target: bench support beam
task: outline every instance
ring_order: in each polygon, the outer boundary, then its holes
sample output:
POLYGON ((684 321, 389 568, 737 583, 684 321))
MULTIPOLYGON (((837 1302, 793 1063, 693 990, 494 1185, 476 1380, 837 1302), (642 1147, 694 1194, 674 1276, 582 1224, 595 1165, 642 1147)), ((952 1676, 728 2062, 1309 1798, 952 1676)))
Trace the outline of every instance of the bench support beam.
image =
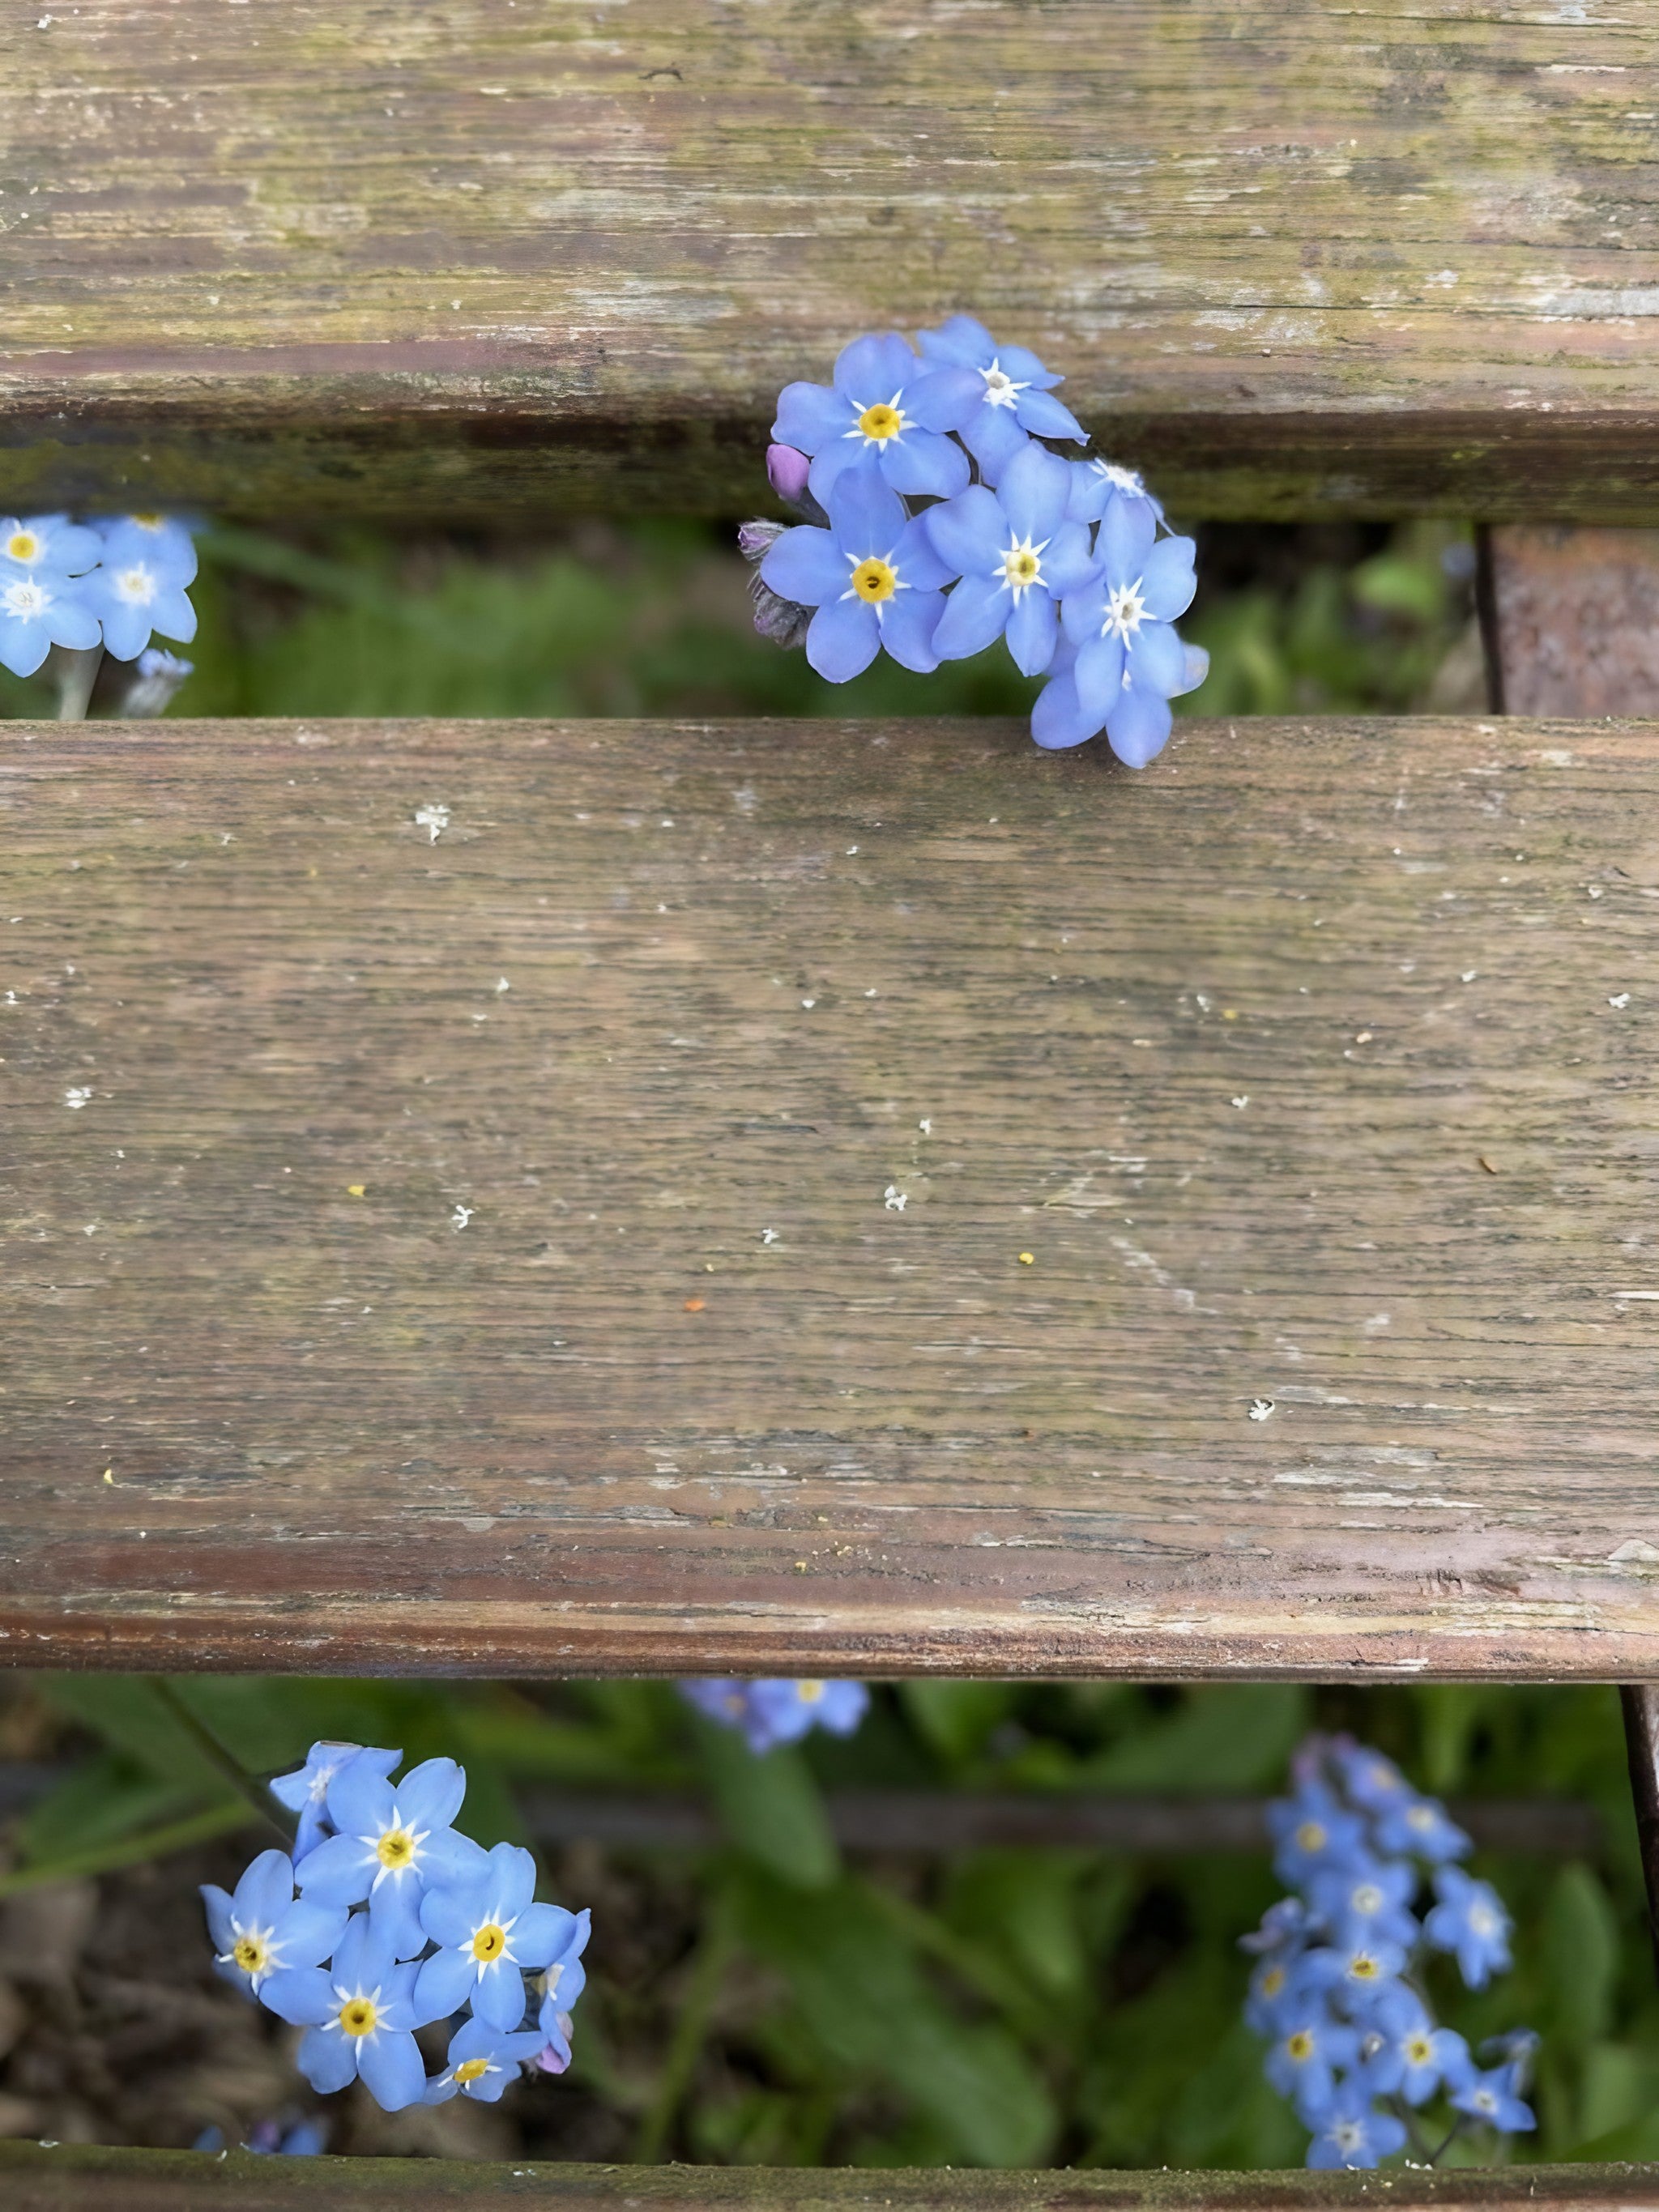
POLYGON ((1659 696, 1659 530, 1516 525, 1496 526, 1483 534, 1478 590, 1487 661, 1490 705, 1495 712, 1539 717, 1647 716, 1659 696))
POLYGON ((1659 1684, 1623 1686, 1620 1694, 1626 1732, 1627 1753, 1656 1966, 1659 1963, 1659 1684))

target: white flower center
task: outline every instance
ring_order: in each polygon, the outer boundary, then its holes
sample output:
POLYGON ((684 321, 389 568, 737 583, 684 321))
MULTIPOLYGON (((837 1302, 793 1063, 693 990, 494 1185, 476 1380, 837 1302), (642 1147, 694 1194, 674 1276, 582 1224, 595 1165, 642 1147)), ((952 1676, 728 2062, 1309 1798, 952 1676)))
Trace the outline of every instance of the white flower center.
MULTIPOLYGON (((1146 604, 1141 595, 1142 578, 1138 578, 1132 583, 1113 588, 1109 592, 1102 629, 1102 636, 1115 634, 1127 644, 1136 633, 1146 614, 1146 604)), ((1327 1837, 1321 1824, 1309 1820, 1298 1829, 1296 1839, 1304 1851, 1316 1851, 1323 1848, 1327 1837)))
POLYGON ((1382 1892, 1374 1885, 1362 1884, 1352 1893, 1351 1902, 1355 1911, 1364 1916, 1374 1915, 1382 1910, 1384 1901, 1382 1892))
POLYGON ((1468 1920, 1471 1931, 1478 1936, 1490 1937, 1497 1932, 1498 1925, 1497 1917, 1489 1906, 1477 1901, 1468 1909, 1468 1920))
POLYGON ((125 602, 137 605, 149 605, 156 596, 157 584, 153 572, 144 563, 135 563, 131 567, 115 572, 112 580, 118 596, 125 602))
POLYGON ((9 616, 24 620, 32 619, 44 613, 52 602, 51 593, 33 579, 24 579, 10 583, 0 595, 0 604, 9 616))
POLYGON ((1003 586, 1011 589, 1017 605, 1025 591, 1034 585, 1046 585, 1041 571, 1041 556, 1049 540, 1034 545, 1029 535, 1023 540, 1013 538, 1000 557, 999 568, 992 573, 1000 575, 1003 586))
POLYGON ((1481 2088, 1474 2093, 1473 2101, 1480 2111, 1489 2113, 1496 2110, 1497 2100, 1493 2092, 1481 2088))
POLYGON ((988 405, 1012 409, 1016 406, 1018 393, 1029 388, 1029 383, 1016 382, 1001 368, 994 357, 992 365, 980 371, 984 383, 983 400, 988 405))
POLYGON ((1332 2140, 1337 2148, 1346 2153, 1352 2153, 1360 2148, 1364 2141, 1364 2130, 1355 2122, 1340 2122, 1334 2124, 1331 2130, 1332 2140))

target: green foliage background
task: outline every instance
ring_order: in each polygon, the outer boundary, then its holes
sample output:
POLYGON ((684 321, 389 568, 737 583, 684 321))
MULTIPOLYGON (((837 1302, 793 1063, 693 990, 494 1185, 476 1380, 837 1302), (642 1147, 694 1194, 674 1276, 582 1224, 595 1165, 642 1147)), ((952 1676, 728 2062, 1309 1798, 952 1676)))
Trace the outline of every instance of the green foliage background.
POLYGON ((572 2075, 546 2100, 556 2133, 526 2147, 559 2155, 558 2100, 580 2095, 607 2107, 634 2156, 720 2161, 1251 2166, 1299 2164, 1304 2136, 1260 2077, 1261 2048, 1238 2021, 1247 1966, 1236 1944, 1279 1891, 1264 1857, 1143 1858, 1070 1850, 946 1850, 931 1860, 840 1861, 823 1814, 825 1787, 936 1788, 946 1838, 951 1791, 1248 1793, 1282 1788, 1289 1751, 1310 1725, 1348 1726, 1398 1758, 1419 1784, 1451 1796, 1574 1796, 1601 1810, 1606 1847, 1583 1863, 1490 1850, 1477 1860, 1516 1915, 1516 1971, 1477 1996, 1441 1983, 1443 2015, 1474 2039, 1525 2023, 1542 2031, 1539 2136, 1516 2142, 1518 2158, 1659 2156, 1659 2016, 1613 1691, 1448 1686, 1376 1689, 915 1681, 881 1687, 860 1735, 756 1759, 658 1683, 573 1683, 545 1687, 175 1678, 166 1692, 143 1680, 59 1675, 30 1681, 88 1745, 80 1766, 16 1825, 0 1894, 234 1830, 250 1854, 268 1841, 179 1718, 177 1701, 259 1771, 279 1771, 321 1734, 459 1756, 471 1778, 465 1825, 485 1839, 527 1837, 519 1805, 534 1790, 697 1790, 715 1808, 726 1840, 719 1849, 628 1853, 631 1925, 598 1915, 572 2075))

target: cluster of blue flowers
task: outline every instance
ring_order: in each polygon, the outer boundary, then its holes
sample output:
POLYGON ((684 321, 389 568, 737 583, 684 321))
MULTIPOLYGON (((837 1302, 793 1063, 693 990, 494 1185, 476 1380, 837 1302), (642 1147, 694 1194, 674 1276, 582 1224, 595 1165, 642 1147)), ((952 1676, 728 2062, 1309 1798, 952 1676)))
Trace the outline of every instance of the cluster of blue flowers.
POLYGON ((1249 2025, 1270 2041, 1267 2075, 1313 2133, 1306 2163, 1312 2167, 1370 2167, 1410 2143, 1421 2155, 1438 2156, 1420 2135, 1419 2114, 1436 2098, 1451 2108, 1447 2139, 1471 2124, 1513 2133, 1535 2125, 1522 2094, 1536 2038, 1523 2031, 1483 2053, 1498 2063, 1482 2069, 1461 2035, 1436 2024, 1421 1983, 1426 1952, 1450 1954, 1468 1986, 1478 1989, 1509 1965, 1510 1919, 1496 1892, 1453 1863, 1472 1847, 1437 1802, 1415 1792, 1389 1759, 1346 1738, 1312 1738, 1296 1757, 1292 1796, 1269 1808, 1277 1872, 1294 1893, 1272 1907, 1243 1947, 1259 1955, 1244 2012, 1249 2025), (1420 1920, 1414 1910, 1427 1883, 1436 1901, 1420 1920))
POLYGON ((859 675, 881 652, 923 673, 1004 639, 1023 673, 1049 678, 1033 709, 1032 734, 1042 747, 1071 748, 1104 731, 1112 750, 1129 766, 1141 767, 1162 749, 1171 730, 1170 700, 1203 682, 1208 656, 1182 641, 1172 626, 1194 595, 1194 541, 1167 532, 1163 509, 1134 472, 1106 461, 1062 456, 1048 441, 1086 446, 1087 434, 1053 392, 1062 380, 1025 348, 1000 344, 979 322, 962 314, 919 335, 919 353, 897 332, 860 337, 839 355, 830 386, 794 382, 781 393, 767 468, 775 489, 807 519, 799 528, 751 522, 739 534, 744 553, 756 563, 757 628, 784 644, 803 643, 811 665, 833 683, 859 675))
MULTIPOLYGON (((83 652, 100 646, 117 661, 136 661, 149 646, 153 633, 185 643, 195 635, 196 617, 186 588, 197 574, 197 557, 189 532, 179 521, 158 514, 130 515, 84 526, 55 513, 26 518, 0 518, 0 664, 21 678, 40 670, 52 646, 83 652)), ((159 652, 156 661, 175 670, 185 665, 159 652)))
POLYGON ((869 1693, 864 1684, 856 1681, 782 1679, 748 1680, 707 1678, 682 1680, 678 1686, 686 1700, 712 1720, 743 1733, 750 1750, 757 1755, 801 1739, 816 1727, 842 1736, 850 1735, 860 1725, 869 1706, 869 1693))
POLYGON ((429 1759, 392 1783, 402 1752, 319 1741, 301 1768, 270 1785, 278 1801, 299 1816, 293 1855, 270 1849, 257 1856, 231 1894, 211 1884, 202 1888, 218 1970, 281 2018, 304 2028, 297 2063, 314 2090, 332 2093, 360 2078, 386 2111, 465 2095, 493 2103, 526 2063, 557 2074, 570 2063, 571 2011, 582 1989, 590 1916, 532 1901, 537 1868, 530 1852, 503 1842, 488 1851, 453 1827, 466 1788, 464 1771, 450 1759, 429 1759), (450 2025, 445 2066, 429 2080, 414 2031, 442 2020, 450 2025))

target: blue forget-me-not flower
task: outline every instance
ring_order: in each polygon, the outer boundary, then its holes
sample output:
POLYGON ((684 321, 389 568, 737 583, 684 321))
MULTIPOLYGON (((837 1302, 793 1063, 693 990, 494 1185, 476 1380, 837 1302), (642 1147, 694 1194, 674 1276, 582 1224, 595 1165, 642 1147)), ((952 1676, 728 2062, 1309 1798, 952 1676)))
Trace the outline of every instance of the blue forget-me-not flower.
POLYGON ((313 1745, 304 1765, 273 1784, 273 1794, 308 1825, 313 1839, 297 1864, 278 1850, 260 1854, 230 1894, 210 1886, 203 1893, 220 1969, 278 2016, 305 2028, 298 2063, 314 2089, 331 2092, 359 2077, 388 2111, 462 2092, 492 2100, 525 2064, 557 2074, 570 2061, 571 2010, 582 1992, 589 1916, 534 1901, 535 1863, 527 1851, 504 1843, 489 1853, 451 1826, 465 1796, 465 1773, 450 1759, 430 1759, 394 1784, 401 1753, 325 1741, 313 1745), (447 2070, 428 2083, 413 2032, 447 2015, 453 2027, 447 2070))
POLYGON ((80 576, 97 565, 101 556, 102 541, 98 531, 74 523, 66 514, 58 513, 21 518, 0 518, 0 559, 24 569, 64 577, 80 576))
POLYGON ((1508 1958, 1509 1918, 1492 1889, 1443 1861, 1468 1843, 1435 1801, 1419 1796, 1390 1761, 1350 1740, 1314 1738, 1297 1754, 1292 1796, 1268 1808, 1277 1869, 1297 1893, 1273 1906, 1243 1947, 1258 1954, 1245 2003, 1246 2022, 1269 2043, 1265 2071, 1311 2131, 1310 2166, 1370 2167, 1410 2143, 1430 2156, 1415 2115, 1437 2098, 1452 2108, 1452 2134, 1476 2120, 1506 2132, 1534 2124, 1520 2091, 1535 2039, 1526 2033, 1499 2044, 1506 2063, 1480 2074, 1462 2035, 1436 2024, 1421 1984, 1423 1959, 1434 1948, 1454 1953, 1468 1985, 1479 1988, 1508 1958), (1431 1872, 1437 1904, 1420 1920, 1419 1897, 1431 1872))
POLYGON ((1442 1865, 1434 1875, 1434 1889, 1438 1901, 1427 1915, 1425 1931, 1428 1942, 1436 1948, 1454 1954, 1464 1981, 1472 1988, 1483 1988, 1494 1972, 1507 1971, 1511 1963, 1508 1941, 1512 1923, 1492 1887, 1454 1866, 1442 1865))
POLYGON ((799 1740, 817 1727, 843 1737, 854 1732, 869 1708, 867 1688, 858 1681, 785 1679, 739 1680, 708 1678, 683 1680, 678 1686, 688 1701, 714 1721, 743 1733, 750 1750, 758 1754, 799 1740))
POLYGON ((457 1882, 483 1870, 487 1855, 452 1826, 465 1796, 465 1774, 453 1759, 428 1759, 395 1786, 370 1764, 349 1760, 328 1784, 327 1813, 337 1832, 317 1845, 298 1865, 296 1875, 301 1892, 318 1903, 348 1906, 368 1901, 372 1921, 400 1960, 416 1957, 428 1940, 419 1917, 422 1894, 428 1882, 457 1882))
POLYGON ((1156 538, 1156 522, 1145 502, 1113 498, 1098 528, 1096 579, 1066 597, 1062 611, 1066 635, 1078 650, 1071 671, 1054 679, 1034 709, 1033 731, 1038 743, 1048 747, 1070 747, 1104 729, 1114 752, 1131 766, 1143 766, 1162 749, 1172 728, 1170 700, 1192 686, 1187 648, 1171 625, 1190 603, 1195 588, 1194 540, 1178 536, 1156 538))
POLYGON ((320 1741, 313 1744, 303 1767, 271 1780, 268 1786, 279 1802, 299 1816, 293 1856, 301 1860, 334 1829, 327 1813, 327 1790, 337 1773, 354 1759, 367 1760, 372 1772, 388 1777, 402 1756, 398 1752, 341 1742, 320 1741))
POLYGON ((763 581, 779 599, 817 609, 805 635, 805 650, 810 664, 831 682, 846 681, 868 666, 881 649, 913 671, 928 672, 939 664, 932 640, 945 605, 940 589, 951 574, 933 548, 921 519, 908 520, 903 502, 878 470, 866 462, 840 472, 827 489, 828 530, 805 524, 781 532, 764 556, 758 572, 763 581))
POLYGON ((1023 347, 1000 344, 976 319, 958 313, 936 330, 922 330, 917 340, 927 360, 967 372, 977 380, 975 405, 952 427, 957 428, 986 483, 996 487, 1009 464, 1033 436, 1086 443, 1088 435, 1074 416, 1052 393, 1064 378, 1050 372, 1035 353, 1023 347))
POLYGON ((188 531, 179 523, 159 514, 126 516, 101 526, 101 562, 85 580, 86 601, 101 622, 105 649, 116 659, 133 660, 149 642, 153 631, 179 642, 188 642, 196 635, 196 615, 185 591, 197 574, 197 556, 188 531))
POLYGON ((773 441, 811 457, 808 485, 814 498, 827 509, 830 488, 844 471, 863 461, 875 467, 896 494, 948 497, 965 488, 970 477, 967 457, 949 436, 979 404, 979 379, 964 368, 921 360, 897 332, 855 338, 836 358, 831 387, 799 381, 783 388, 771 434, 773 441))
POLYGON ((273 1974, 288 1968, 312 1968, 330 1956, 346 1928, 346 1911, 295 1898, 294 1866, 287 1854, 272 1848, 260 1853, 243 1873, 233 1893, 210 1883, 201 1887, 219 1972, 254 1995, 273 1974))
POLYGON ((959 580, 947 599, 933 641, 939 659, 967 658, 1005 635, 1014 661, 1029 677, 1042 673, 1054 657, 1061 595, 1080 590, 1097 572, 1086 526, 1065 518, 1071 483, 1066 463, 1029 441, 1007 465, 996 491, 979 484, 927 511, 923 520, 931 544, 959 580))
POLYGON ((575 1916, 560 1907, 532 1902, 537 1869, 530 1851, 502 1842, 488 1853, 483 1870, 458 1883, 437 1882, 428 1889, 420 1906, 421 1926, 441 1948, 420 1966, 419 2002, 435 2016, 453 2012, 469 2001, 477 2016, 502 2033, 518 2029, 526 2009, 526 1972, 542 1971, 566 1948, 575 1928, 575 1916))

